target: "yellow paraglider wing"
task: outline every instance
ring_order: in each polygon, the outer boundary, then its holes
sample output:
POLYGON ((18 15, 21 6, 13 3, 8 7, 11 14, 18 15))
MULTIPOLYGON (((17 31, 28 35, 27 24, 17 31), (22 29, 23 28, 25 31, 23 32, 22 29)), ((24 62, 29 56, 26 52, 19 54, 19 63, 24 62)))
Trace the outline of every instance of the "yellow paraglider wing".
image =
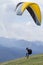
POLYGON ((38 4, 30 2, 22 2, 18 4, 16 8, 18 8, 17 14, 19 15, 23 15, 22 14, 25 10, 26 8, 30 14, 37 25, 41 25, 41 12, 39 7, 38 4), (18 7, 19 5, 19 9, 18 7))

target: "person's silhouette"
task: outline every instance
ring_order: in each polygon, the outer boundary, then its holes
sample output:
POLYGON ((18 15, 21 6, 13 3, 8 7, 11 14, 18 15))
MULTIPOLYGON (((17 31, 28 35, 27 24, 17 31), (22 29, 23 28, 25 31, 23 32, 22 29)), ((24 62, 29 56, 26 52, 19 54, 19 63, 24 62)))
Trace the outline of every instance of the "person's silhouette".
POLYGON ((26 48, 26 56, 28 59, 29 55, 33 54, 32 53, 32 50, 28 48, 26 48))

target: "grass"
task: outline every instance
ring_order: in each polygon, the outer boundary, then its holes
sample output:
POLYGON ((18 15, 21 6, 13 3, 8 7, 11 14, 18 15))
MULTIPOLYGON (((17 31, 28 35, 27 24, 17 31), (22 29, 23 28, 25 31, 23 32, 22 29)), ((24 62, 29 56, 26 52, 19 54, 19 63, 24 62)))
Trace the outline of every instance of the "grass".
POLYGON ((6 62, 0 64, 1 65, 43 65, 43 54, 39 54, 41 55, 34 55, 29 57, 29 59, 26 58, 26 57, 19 59, 6 62))

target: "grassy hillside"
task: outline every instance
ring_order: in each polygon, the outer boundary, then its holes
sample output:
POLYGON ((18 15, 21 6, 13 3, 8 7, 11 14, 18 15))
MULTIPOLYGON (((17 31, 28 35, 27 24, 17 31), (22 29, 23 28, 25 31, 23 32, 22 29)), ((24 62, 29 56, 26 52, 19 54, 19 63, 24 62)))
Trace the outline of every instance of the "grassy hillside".
POLYGON ((19 59, 6 62, 5 62, 1 64, 0 65, 43 65, 43 54, 39 55, 34 55, 29 57, 29 59, 26 59, 26 57, 19 59))

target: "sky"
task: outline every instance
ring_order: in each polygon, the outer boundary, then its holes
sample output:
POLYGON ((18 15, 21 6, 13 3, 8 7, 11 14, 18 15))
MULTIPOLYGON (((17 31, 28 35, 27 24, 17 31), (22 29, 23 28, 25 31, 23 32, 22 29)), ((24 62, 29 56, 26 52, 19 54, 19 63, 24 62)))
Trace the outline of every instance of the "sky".
POLYGON ((43 41, 43 0, 0 0, 0 37, 11 38, 19 39, 23 39, 29 41, 43 41), (17 3, 22 2, 26 2, 24 1, 28 2, 26 1, 30 2, 34 2, 38 4, 39 4, 41 11, 42 17, 42 21, 41 26, 37 26, 34 22, 32 18, 29 13, 25 10, 25 11, 22 16, 17 16, 15 10, 15 6, 16 8, 17 3))

